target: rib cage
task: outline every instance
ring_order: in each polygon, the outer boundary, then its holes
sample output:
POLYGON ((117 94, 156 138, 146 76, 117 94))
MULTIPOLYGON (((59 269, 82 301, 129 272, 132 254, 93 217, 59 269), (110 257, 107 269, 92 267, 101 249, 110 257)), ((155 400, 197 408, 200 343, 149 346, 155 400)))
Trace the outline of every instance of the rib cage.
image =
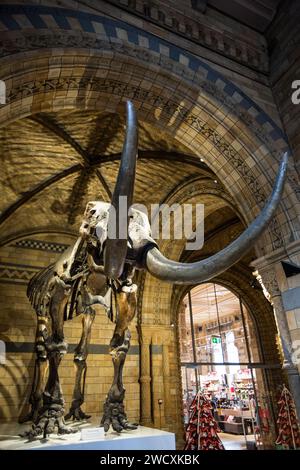
MULTIPOLYGON (((27 296, 33 308, 38 316, 45 316, 49 317, 50 313, 49 309, 51 301, 51 294, 49 291, 51 281, 54 281, 54 269, 55 265, 54 263, 49 266, 37 272, 30 280, 27 289, 27 296)), ((64 321, 70 320, 75 316, 79 315, 76 308, 77 304, 77 298, 80 291, 81 278, 78 278, 71 283, 72 288, 66 305, 64 313, 64 321)))

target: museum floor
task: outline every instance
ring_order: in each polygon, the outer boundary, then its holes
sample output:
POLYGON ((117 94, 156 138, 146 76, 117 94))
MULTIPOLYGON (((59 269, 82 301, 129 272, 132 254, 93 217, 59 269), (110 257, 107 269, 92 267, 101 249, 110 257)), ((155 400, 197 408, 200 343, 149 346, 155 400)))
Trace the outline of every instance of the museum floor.
MULTIPOLYGON (((246 442, 244 436, 225 433, 219 433, 219 436, 225 448, 225 450, 246 450, 246 442)), ((247 442, 254 442, 254 436, 252 435, 248 435, 247 438, 247 442)))
POLYGON ((104 435, 104 429, 99 427, 99 420, 94 420, 90 423, 71 423, 71 427, 76 429, 75 433, 66 435, 60 435, 54 434, 45 439, 40 438, 31 442, 26 438, 19 437, 19 433, 29 429, 31 425, 6 425, 0 426, 0 450, 98 450, 102 451, 113 450, 175 450, 175 435, 169 432, 140 426, 135 431, 125 431, 118 433, 111 429, 104 435))
MULTIPOLYGON (((46 441, 38 440, 30 444, 24 439, 17 437, 19 433, 29 428, 28 424, 21 425, 16 423, 2 423, 0 426, 0 450, 18 450, 32 448, 39 449, 42 447, 46 448, 66 445, 66 441, 71 444, 74 443, 78 443, 79 439, 77 433, 69 436, 58 436, 51 438, 46 441)), ((246 444, 244 436, 225 433, 218 433, 223 443, 226 450, 246 450, 246 444)), ((170 439, 171 434, 160 430, 140 427, 138 432, 141 439, 149 439, 150 434, 152 439, 158 439, 161 444, 162 439, 170 439)), ((115 446, 117 441, 118 448, 121 449, 124 441, 128 447, 128 438, 132 439, 134 437, 132 432, 119 436, 115 433, 111 433, 111 441, 115 446)), ((99 420, 94 419, 91 423, 75 424, 70 424, 81 429, 91 429, 97 427, 99 420)), ((247 437, 247 441, 250 442, 254 441, 254 436, 250 435, 247 437)), ((147 441, 141 440, 141 446, 147 441)), ((93 446, 92 439, 88 445, 93 446)), ((156 440, 152 443, 155 445, 156 440)))

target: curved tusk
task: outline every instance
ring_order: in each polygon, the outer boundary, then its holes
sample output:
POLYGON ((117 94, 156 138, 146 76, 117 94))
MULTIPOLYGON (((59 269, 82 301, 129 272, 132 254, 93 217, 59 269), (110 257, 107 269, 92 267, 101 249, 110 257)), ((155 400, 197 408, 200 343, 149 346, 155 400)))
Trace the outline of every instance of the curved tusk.
POLYGON ((126 103, 127 118, 126 127, 126 136, 123 148, 119 170, 111 204, 114 208, 114 211, 110 211, 108 222, 108 228, 114 226, 116 236, 113 238, 107 238, 105 246, 104 257, 104 272, 107 277, 113 279, 118 279, 122 274, 127 252, 128 210, 132 204, 134 188, 138 143, 138 127, 136 113, 132 102, 128 101, 126 103), (124 236, 120 237, 120 232, 124 232, 124 236))
POLYGON ((170 260, 163 256, 156 247, 152 248, 147 252, 145 260, 145 268, 154 276, 165 281, 177 284, 193 284, 205 282, 222 273, 242 258, 254 245, 269 224, 279 204, 283 190, 287 169, 288 151, 282 157, 274 188, 269 200, 261 212, 245 231, 234 241, 219 252, 206 259, 192 263, 181 263, 170 260))

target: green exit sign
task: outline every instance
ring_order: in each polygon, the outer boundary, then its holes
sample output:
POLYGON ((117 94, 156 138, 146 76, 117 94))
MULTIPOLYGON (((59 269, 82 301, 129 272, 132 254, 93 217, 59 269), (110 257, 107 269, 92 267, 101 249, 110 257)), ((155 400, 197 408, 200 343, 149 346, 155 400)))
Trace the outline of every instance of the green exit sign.
POLYGON ((213 344, 216 344, 221 343, 221 338, 219 337, 213 336, 211 340, 213 344))

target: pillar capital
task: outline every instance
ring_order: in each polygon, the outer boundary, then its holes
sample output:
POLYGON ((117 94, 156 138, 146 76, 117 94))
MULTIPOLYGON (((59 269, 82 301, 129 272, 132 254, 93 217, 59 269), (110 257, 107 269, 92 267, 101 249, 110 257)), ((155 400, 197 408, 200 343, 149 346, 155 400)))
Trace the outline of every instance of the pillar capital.
POLYGON ((264 269, 260 271, 255 271, 254 275, 258 281, 261 285, 265 296, 269 301, 271 304, 273 298, 281 295, 281 293, 277 279, 275 270, 272 266, 268 269, 264 269))
POLYGON ((288 381, 289 387, 294 399, 298 416, 300 416, 300 379, 298 370, 292 359, 293 355, 293 348, 291 335, 288 324, 286 312, 282 301, 281 290, 284 286, 284 282, 282 274, 282 267, 280 262, 276 262, 270 265, 266 265, 260 268, 254 274, 262 287, 266 297, 273 306, 277 327, 281 342, 283 357, 283 362, 282 367, 286 374, 288 381))
POLYGON ((296 258, 299 256, 300 250, 300 240, 298 239, 294 241, 263 256, 258 258, 251 262, 251 266, 256 268, 260 272, 273 268, 277 264, 282 261, 287 260, 287 258, 291 259, 295 262, 297 262, 296 258))
POLYGON ((155 325, 141 324, 139 328, 140 334, 140 339, 141 345, 146 344, 146 345, 153 344, 157 345, 170 344, 174 330, 174 326, 168 325, 155 325))
POLYGON ((149 376, 140 376, 139 380, 140 380, 141 383, 150 383, 151 381, 151 377, 149 376))

